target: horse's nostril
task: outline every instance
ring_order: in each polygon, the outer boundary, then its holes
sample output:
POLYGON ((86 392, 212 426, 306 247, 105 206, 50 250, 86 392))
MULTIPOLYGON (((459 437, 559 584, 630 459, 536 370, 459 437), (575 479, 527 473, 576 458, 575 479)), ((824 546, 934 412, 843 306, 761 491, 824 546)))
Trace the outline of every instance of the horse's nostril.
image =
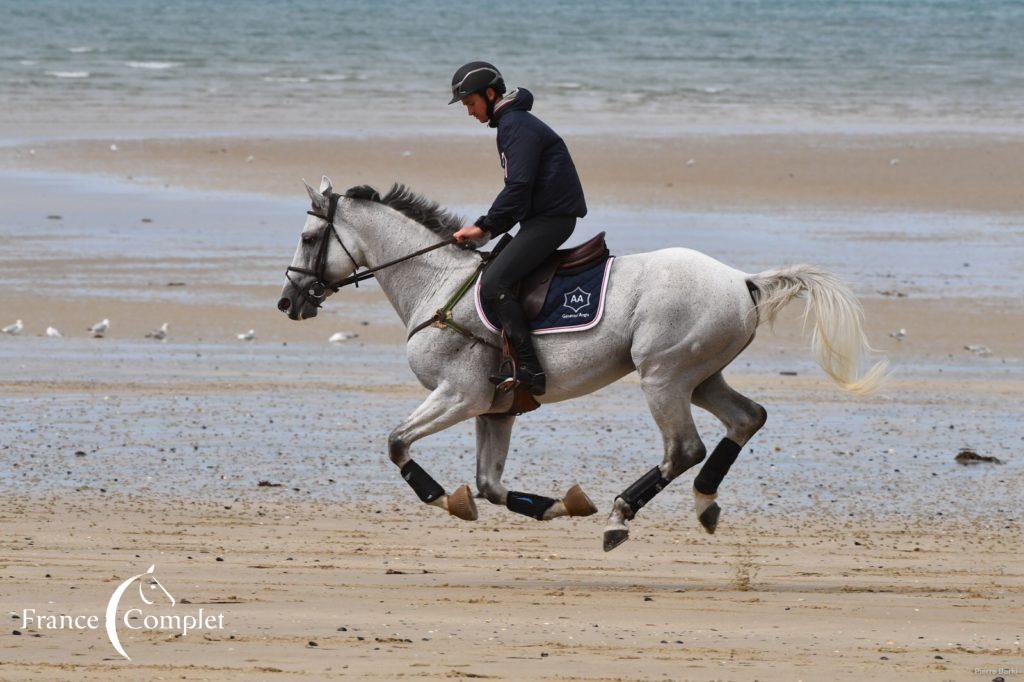
POLYGON ((290 307, 291 302, 289 298, 283 296, 279 301, 277 306, 279 310, 283 312, 287 311, 290 307))

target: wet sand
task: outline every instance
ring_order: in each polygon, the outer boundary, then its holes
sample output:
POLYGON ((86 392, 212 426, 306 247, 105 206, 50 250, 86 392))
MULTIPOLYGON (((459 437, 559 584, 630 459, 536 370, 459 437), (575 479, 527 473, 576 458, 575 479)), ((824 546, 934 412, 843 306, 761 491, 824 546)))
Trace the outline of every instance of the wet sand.
MULTIPOLYGON (((801 242, 798 229, 738 240, 709 222, 685 237, 751 270, 788 261, 794 243, 830 259, 865 301, 869 338, 892 359, 896 373, 880 395, 861 401, 839 393, 810 360, 796 304, 730 368, 730 382, 768 408, 769 422, 744 452, 722 489, 723 520, 716 536, 704 535, 692 516, 688 474, 663 493, 635 520, 630 541, 607 555, 600 548, 601 527, 614 495, 661 458, 660 442, 634 375, 586 399, 547 407, 518 419, 506 476, 512 487, 553 496, 579 481, 602 510, 592 518, 538 523, 481 502, 479 522, 460 522, 418 502, 384 455, 386 434, 426 396, 405 364, 402 329, 373 285, 332 298, 318 319, 295 324, 273 309, 301 219, 292 174, 316 175, 334 151, 282 145, 270 171, 245 160, 241 146, 199 158, 205 140, 120 144, 112 167, 98 149, 53 165, 133 176, 142 188, 33 174, 9 181, 0 223, 0 323, 25 319, 22 336, 0 336, 0 478, 5 612, 101 614, 116 584, 154 564, 162 584, 185 606, 224 612, 224 630, 189 634, 122 632, 132 663, 117 655, 103 633, 25 628, 16 617, 0 635, 0 679, 269 679, 394 678, 791 680, 836 679, 990 680, 1003 668, 1024 669, 1019 613, 1023 602, 1021 410, 1024 308, 1019 298, 1020 199, 976 166, 966 181, 950 171, 946 193, 903 186, 905 204, 854 180, 848 189, 776 195, 772 181, 744 195, 744 211, 780 211, 787 200, 864 209, 853 222, 821 229, 819 213, 802 216, 821 241, 801 242), (871 211, 919 210, 951 216, 943 230, 921 229, 913 212, 879 228, 871 211), (163 183, 205 186, 280 192, 285 199, 179 193, 163 183), (963 468, 952 460, 964 446, 1007 463, 963 468), (113 322, 107 339, 89 339, 84 327, 106 316, 113 322), (142 336, 167 321, 172 335, 164 344, 142 336), (888 250, 921 257, 902 272, 888 250), (976 217, 950 214, 952 204, 987 208, 976 217), (335 330, 360 334, 335 347, 325 341, 335 330), (66 338, 42 337, 48 323, 60 327, 66 338), (977 230, 967 244, 955 238, 965 225, 977 230), (986 344, 992 355, 967 352, 965 344, 986 344), (251 327, 258 331, 252 343, 234 338, 251 327), (906 327, 902 342, 887 334, 906 327)), ((449 489, 473 481, 473 430, 467 423, 416 443, 414 456, 449 489)), ((408 178, 446 201, 472 203, 495 176, 491 155, 475 150, 466 171, 456 189, 422 168, 408 178)), ((636 244, 629 227, 598 204, 620 246, 636 244)), ((709 446, 722 435, 713 418, 698 411, 698 427, 709 446)), ((701 203, 737 166, 679 204, 701 203)), ((32 169, 46 168, 50 147, 38 146, 32 169)), ((647 236, 649 248, 675 237, 665 229, 647 236)), ((405 160, 393 139, 398 160, 375 160, 381 173, 405 160)), ((741 230, 747 213, 715 218, 741 230)), ((654 205, 675 207, 666 190, 650 196, 654 205)), ((978 159, 1003 153, 981 144, 978 159)))
MULTIPOLYGON (((1019 180, 1024 174, 1024 137, 1015 134, 907 133, 880 134, 710 134, 632 136, 583 134, 565 134, 593 208, 611 204, 705 210, 739 206, 772 209, 811 206, 864 210, 884 209, 1018 213, 1024 211, 1024 195, 1019 180)), ((489 202, 500 188, 501 170, 497 163, 493 131, 467 123, 461 134, 413 135, 398 129, 393 136, 275 137, 271 136, 135 139, 112 136, 83 141, 44 141, 0 147, 0 164, 22 170, 66 170, 108 174, 156 186, 168 184, 201 189, 224 189, 301 196, 300 177, 314 184, 323 173, 331 176, 338 188, 370 183, 384 190, 394 182, 405 182, 445 204, 489 202)))

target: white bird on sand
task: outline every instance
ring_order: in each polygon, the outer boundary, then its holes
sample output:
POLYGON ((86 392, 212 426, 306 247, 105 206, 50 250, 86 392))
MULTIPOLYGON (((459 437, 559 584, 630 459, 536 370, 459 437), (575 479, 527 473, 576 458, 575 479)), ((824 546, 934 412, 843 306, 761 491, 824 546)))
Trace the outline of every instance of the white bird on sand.
POLYGON ((106 317, 104 319, 88 328, 87 331, 91 332, 94 338, 102 338, 108 330, 110 326, 110 321, 106 317))
POLYGON ((146 334, 146 338, 150 338, 162 341, 166 340, 168 333, 168 329, 169 323, 164 322, 159 329, 150 332, 146 334))
POLYGON ((354 338, 358 337, 358 333, 344 332, 336 332, 329 337, 328 341, 331 343, 338 343, 354 338))
POLYGON ((985 357, 992 354, 991 350, 986 346, 979 344, 970 344, 964 346, 964 349, 969 351, 977 355, 985 357))
POLYGON ((247 341, 251 341, 255 339, 256 335, 254 330, 250 329, 248 332, 244 333, 236 334, 236 338, 240 340, 247 341))
POLYGON ((18 319, 16 322, 5 327, 1 330, 3 333, 11 335, 16 335, 20 334, 24 327, 22 320, 18 319))
POLYGON ((46 337, 62 337, 62 334, 56 328, 52 326, 48 326, 46 330, 46 337))
POLYGON ((902 328, 897 331, 889 333, 889 336, 898 340, 901 340, 906 337, 907 333, 906 329, 902 328))

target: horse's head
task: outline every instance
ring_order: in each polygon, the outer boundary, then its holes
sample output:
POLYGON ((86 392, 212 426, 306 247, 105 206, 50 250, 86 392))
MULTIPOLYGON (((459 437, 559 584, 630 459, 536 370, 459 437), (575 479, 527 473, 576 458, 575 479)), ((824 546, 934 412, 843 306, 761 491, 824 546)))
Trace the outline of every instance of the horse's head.
POLYGON ((155 604, 154 600, 147 597, 147 592, 159 598, 161 594, 166 598, 170 606, 174 606, 177 603, 175 599, 157 579, 154 574, 155 565, 152 565, 145 574, 139 575, 139 595, 141 599, 145 604, 150 605, 155 604))
POLYGON ((318 192, 307 184, 306 188, 313 205, 307 216, 293 260, 286 272, 286 281, 277 307, 295 321, 315 317, 323 301, 334 291, 332 284, 355 272, 359 266, 360 253, 358 241, 353 235, 350 227, 337 210, 340 197, 334 193, 330 180, 324 175, 318 192))

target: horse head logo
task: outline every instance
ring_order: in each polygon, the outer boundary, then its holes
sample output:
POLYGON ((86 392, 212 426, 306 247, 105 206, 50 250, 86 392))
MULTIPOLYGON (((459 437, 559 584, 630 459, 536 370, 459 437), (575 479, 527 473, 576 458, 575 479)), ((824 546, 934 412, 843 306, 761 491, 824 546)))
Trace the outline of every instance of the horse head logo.
POLYGON ((138 588, 140 600, 147 605, 153 605, 156 601, 150 599, 149 595, 159 599, 161 592, 172 607, 177 603, 175 599, 154 576, 155 563, 144 573, 133 576, 120 583, 112 595, 107 606, 105 618, 105 625, 107 634, 115 650, 125 658, 131 660, 120 643, 116 628, 116 617, 118 606, 123 595, 135 581, 139 582, 138 588))

